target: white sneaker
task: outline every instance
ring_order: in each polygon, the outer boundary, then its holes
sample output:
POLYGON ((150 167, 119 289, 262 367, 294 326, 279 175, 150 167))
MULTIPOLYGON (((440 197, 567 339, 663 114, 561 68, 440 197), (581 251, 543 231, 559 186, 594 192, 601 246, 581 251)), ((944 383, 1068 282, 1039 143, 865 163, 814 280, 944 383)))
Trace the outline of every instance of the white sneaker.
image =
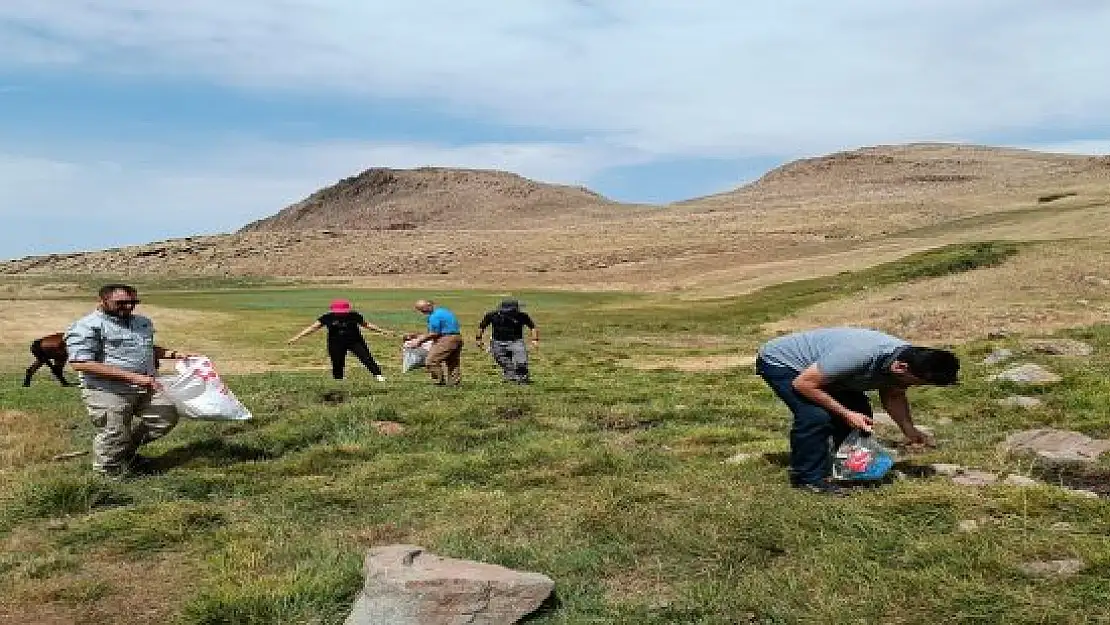
POLYGON ((385 382, 386 380, 386 378, 382 375, 376 375, 375 377, 376 381, 381 382, 385 382))

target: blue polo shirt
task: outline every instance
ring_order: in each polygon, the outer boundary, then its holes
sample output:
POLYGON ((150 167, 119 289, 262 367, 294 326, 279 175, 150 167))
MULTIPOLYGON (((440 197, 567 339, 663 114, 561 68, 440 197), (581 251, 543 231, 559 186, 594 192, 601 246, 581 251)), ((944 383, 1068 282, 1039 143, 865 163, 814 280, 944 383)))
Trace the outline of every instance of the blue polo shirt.
POLYGON ((445 308, 440 307, 436 307, 428 317, 427 322, 427 327, 429 332, 443 335, 460 334, 460 326, 457 318, 453 312, 445 308))

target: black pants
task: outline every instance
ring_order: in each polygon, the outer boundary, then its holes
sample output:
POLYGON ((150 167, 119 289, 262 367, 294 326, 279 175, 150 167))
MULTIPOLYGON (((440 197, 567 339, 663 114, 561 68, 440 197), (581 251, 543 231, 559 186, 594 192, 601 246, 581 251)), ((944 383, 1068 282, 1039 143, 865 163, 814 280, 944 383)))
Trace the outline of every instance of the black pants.
POLYGON ((364 366, 374 375, 381 375, 381 368, 374 359, 364 339, 360 338, 352 340, 328 339, 328 351, 332 366, 333 379, 343 379, 347 351, 355 355, 364 366))

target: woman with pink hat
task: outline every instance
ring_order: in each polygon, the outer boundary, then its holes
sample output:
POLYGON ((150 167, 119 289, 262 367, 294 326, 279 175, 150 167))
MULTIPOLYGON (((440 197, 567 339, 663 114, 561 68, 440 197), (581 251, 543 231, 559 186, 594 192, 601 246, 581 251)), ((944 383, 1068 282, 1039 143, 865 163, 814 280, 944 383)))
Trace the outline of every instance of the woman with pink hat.
POLYGON ((385 381, 380 367, 373 357, 366 342, 359 329, 360 326, 378 333, 391 336, 395 334, 367 322, 359 312, 353 310, 349 301, 344 299, 336 299, 328 306, 330 310, 287 342, 291 344, 299 339, 324 327, 328 329, 327 342, 327 349, 331 361, 333 378, 343 380, 346 356, 348 352, 353 353, 379 382, 385 381))

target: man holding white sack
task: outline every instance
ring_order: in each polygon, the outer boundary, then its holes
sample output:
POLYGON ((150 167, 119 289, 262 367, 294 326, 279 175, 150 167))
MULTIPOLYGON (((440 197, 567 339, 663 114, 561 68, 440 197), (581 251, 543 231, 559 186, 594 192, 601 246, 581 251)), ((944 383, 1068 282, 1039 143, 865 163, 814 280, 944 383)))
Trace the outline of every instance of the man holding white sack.
POLYGON ((80 374, 83 400, 97 432, 93 444, 93 470, 105 475, 118 476, 139 468, 143 460, 136 452, 140 446, 160 438, 173 429, 179 418, 173 403, 161 393, 161 388, 155 377, 158 359, 186 356, 154 344, 154 324, 148 317, 134 314, 134 307, 140 303, 136 289, 123 283, 101 286, 97 309, 71 325, 65 334, 70 366, 80 374))

